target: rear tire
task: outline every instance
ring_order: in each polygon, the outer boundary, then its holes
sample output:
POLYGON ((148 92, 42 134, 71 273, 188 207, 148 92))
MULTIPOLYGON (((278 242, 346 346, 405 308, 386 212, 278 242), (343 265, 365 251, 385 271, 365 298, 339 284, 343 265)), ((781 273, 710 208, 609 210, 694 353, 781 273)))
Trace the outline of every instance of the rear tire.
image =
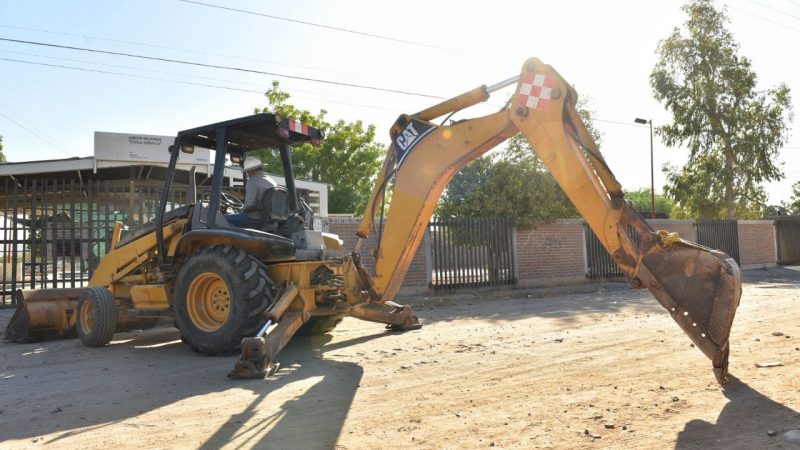
POLYGON ((117 312, 115 299, 105 287, 93 287, 80 297, 77 307, 77 329, 80 340, 86 347, 102 347, 110 342, 117 328, 117 312))
POLYGON ((190 257, 179 272, 175 287, 174 307, 176 324, 182 335, 182 340, 190 346, 193 351, 207 355, 219 355, 238 351, 243 338, 253 336, 266 321, 262 313, 274 303, 273 284, 267 274, 266 266, 244 250, 228 245, 221 245, 205 249, 190 257))
POLYGON ((343 320, 343 316, 313 316, 298 329, 297 334, 303 336, 315 336, 329 333, 343 320))

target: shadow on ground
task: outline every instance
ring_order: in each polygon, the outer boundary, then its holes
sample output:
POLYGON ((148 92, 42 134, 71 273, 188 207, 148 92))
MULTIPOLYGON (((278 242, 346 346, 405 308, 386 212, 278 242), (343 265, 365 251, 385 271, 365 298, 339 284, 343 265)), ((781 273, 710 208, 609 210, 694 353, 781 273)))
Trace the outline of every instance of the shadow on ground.
POLYGON ((783 438, 783 431, 800 428, 800 414, 784 405, 773 400, 752 388, 735 377, 730 376, 730 381, 725 385, 724 395, 730 400, 723 408, 714 424, 699 419, 688 422, 678 436, 675 449, 741 448, 797 448, 797 444, 793 447, 783 438), (769 430, 776 431, 776 435, 771 437, 767 434, 769 430))
MULTIPOLYGON (((644 314, 668 314, 647 289, 632 289, 626 282, 618 281, 569 286, 532 289, 506 290, 455 291, 447 294, 437 294, 421 297, 412 297, 407 300, 417 312, 418 316, 428 323, 468 319, 478 319, 490 321, 510 321, 537 316, 555 319, 562 325, 568 326, 589 315, 616 314, 623 311, 644 314)), ((800 266, 783 267, 779 266, 765 269, 743 271, 743 283, 748 287, 763 289, 800 287, 800 266)))
MULTIPOLYGON (((383 331, 331 344, 328 337, 293 339, 279 357, 285 368, 272 380, 229 380, 224 376, 232 367, 236 357, 209 358, 193 354, 180 342, 178 331, 167 327, 118 335, 113 345, 98 349, 85 348, 77 339, 33 344, 0 343, 0 440, 27 439, 50 444, 87 432, 100 432, 110 425, 123 422, 146 433, 151 424, 137 422, 136 417, 168 405, 191 408, 192 397, 241 389, 252 391, 253 396, 219 428, 213 430, 202 448, 216 448, 233 439, 244 441, 246 446, 307 447, 312 443, 322 448, 332 448, 338 439, 364 371, 355 363, 328 360, 321 357, 325 352, 386 336, 383 331), (306 390, 294 397, 282 394, 282 404, 275 408, 276 392, 293 383, 305 384, 306 390), (39 436, 50 435, 42 441, 39 436)), ((549 317, 568 323, 590 314, 614 314, 632 308, 639 314, 665 313, 647 291, 633 291, 620 282, 580 287, 578 292, 550 290, 492 292, 488 294, 424 298, 411 300, 421 318, 429 323, 469 318, 506 321, 536 316, 549 317)), ((765 446, 773 442, 766 435, 767 429, 798 428, 794 411, 775 402, 734 378, 724 392, 730 399, 715 424, 698 421, 689 422, 678 438, 678 448, 736 445, 736 435, 744 431, 763 434, 765 446)), ((778 284, 800 284, 800 271, 795 268, 774 268, 767 270, 746 272, 746 280, 758 289, 778 284)))
POLYGON ((648 314, 665 312, 647 290, 632 290, 627 283, 617 282, 606 282, 553 288, 495 291, 466 292, 410 298, 408 302, 415 310, 417 315, 427 323, 468 319, 477 319, 495 322, 504 322, 536 317, 543 317, 553 319, 563 325, 571 325, 590 315, 604 314, 617 314, 624 310, 648 314))
POLYGON ((777 288, 800 288, 800 266, 778 266, 774 267, 744 271, 743 274, 745 283, 758 287, 777 288))
POLYGON ((240 439, 245 447, 266 445, 289 448, 301 443, 306 448, 332 448, 337 440, 364 370, 355 363, 327 360, 322 357, 325 352, 375 339, 385 335, 383 331, 330 345, 331 336, 295 337, 278 357, 285 367, 269 380, 228 380, 226 376, 237 357, 206 357, 194 354, 180 341, 178 331, 170 328, 157 328, 152 330, 119 334, 112 345, 98 349, 84 348, 77 339, 36 344, 0 344, 0 384, 3 394, 0 398, 0 442, 13 439, 29 439, 40 444, 58 443, 67 438, 87 433, 102 433, 104 428, 125 421, 126 425, 147 432, 148 427, 172 426, 169 420, 161 426, 137 422, 136 417, 165 406, 185 403, 189 408, 193 397, 216 392, 244 389, 252 391, 256 397, 242 404, 241 412, 234 414, 209 437, 203 448, 218 448, 233 439, 240 439), (272 394, 288 384, 306 381, 314 385, 276 408, 272 394), (65 362, 59 351, 70 356, 65 362))
POLYGON ((248 387, 252 382, 257 396, 241 413, 232 416, 199 448, 204 449, 218 449, 234 439, 245 439, 239 446, 258 448, 286 448, 329 449, 334 448, 362 377, 363 369, 355 363, 319 359, 322 353, 369 341, 385 334, 379 333, 330 344, 326 344, 332 338, 328 335, 311 338, 296 337, 281 355, 282 360, 289 361, 292 356, 308 357, 309 353, 314 355, 310 361, 279 371, 274 378, 268 380, 268 386, 257 380, 248 381, 241 387, 248 387), (267 415, 259 414, 259 406, 265 401, 269 401, 269 392, 280 389, 288 384, 309 379, 317 379, 314 385, 299 396, 283 402, 278 412, 267 415))

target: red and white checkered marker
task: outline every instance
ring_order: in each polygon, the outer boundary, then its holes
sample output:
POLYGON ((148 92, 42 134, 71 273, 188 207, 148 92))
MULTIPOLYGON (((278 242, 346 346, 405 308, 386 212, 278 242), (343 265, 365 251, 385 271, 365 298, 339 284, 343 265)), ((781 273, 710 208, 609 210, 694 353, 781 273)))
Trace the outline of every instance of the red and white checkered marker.
POLYGON ((552 91, 555 86, 555 78, 532 72, 527 72, 522 76, 521 85, 518 96, 518 104, 523 106, 540 110, 546 109, 551 98, 552 91))
POLYGON ((301 122, 293 120, 289 120, 289 127, 292 131, 306 135, 308 135, 308 126, 301 123, 301 122))

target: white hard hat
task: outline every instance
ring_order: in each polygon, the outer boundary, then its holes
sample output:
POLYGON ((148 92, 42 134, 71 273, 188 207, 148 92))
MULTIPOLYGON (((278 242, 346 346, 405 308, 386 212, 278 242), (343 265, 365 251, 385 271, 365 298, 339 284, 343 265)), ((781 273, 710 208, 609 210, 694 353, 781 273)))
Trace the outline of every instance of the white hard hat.
POLYGON ((255 157, 247 157, 244 162, 243 166, 243 170, 246 172, 262 169, 263 165, 262 161, 255 157))

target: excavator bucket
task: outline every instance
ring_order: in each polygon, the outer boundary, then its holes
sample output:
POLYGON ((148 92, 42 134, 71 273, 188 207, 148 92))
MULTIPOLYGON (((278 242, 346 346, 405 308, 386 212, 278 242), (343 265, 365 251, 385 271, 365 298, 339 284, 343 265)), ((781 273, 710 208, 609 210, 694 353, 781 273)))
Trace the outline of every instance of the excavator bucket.
POLYGON ((75 319, 75 313, 80 296, 88 289, 85 288, 74 288, 70 289, 53 289, 17 290, 15 296, 17 307, 5 331, 5 339, 12 342, 21 343, 35 342, 43 340, 72 337, 76 336, 75 319))
POLYGON ((670 313, 672 317, 694 343, 712 362, 716 379, 721 384, 725 382, 728 368, 729 340, 733 319, 741 297, 741 273, 738 264, 723 252, 714 250, 680 239, 670 245, 670 250, 645 255, 639 268, 639 278, 658 300, 670 313))

